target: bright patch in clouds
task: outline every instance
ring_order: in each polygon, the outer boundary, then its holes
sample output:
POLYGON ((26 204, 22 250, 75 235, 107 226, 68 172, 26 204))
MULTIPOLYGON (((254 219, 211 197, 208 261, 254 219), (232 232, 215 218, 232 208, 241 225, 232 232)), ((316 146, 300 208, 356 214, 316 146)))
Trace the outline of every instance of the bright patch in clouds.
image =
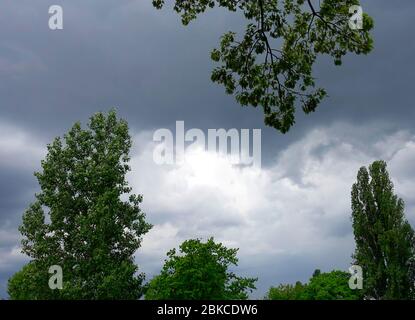
POLYGON ((0 167, 6 167, 22 169, 31 169, 39 166, 41 160, 46 154, 46 147, 38 140, 29 133, 17 127, 4 123, 0 123, 0 167))

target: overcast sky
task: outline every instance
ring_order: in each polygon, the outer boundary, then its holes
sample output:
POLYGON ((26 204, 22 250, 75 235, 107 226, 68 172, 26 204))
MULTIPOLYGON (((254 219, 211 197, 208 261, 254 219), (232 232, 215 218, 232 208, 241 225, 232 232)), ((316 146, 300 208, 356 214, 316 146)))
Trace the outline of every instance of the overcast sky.
POLYGON ((375 49, 369 56, 348 56, 340 68, 327 59, 320 59, 315 69, 318 84, 326 88, 329 96, 313 115, 298 115, 297 124, 285 135, 264 126, 261 109, 242 108, 219 86, 210 82, 210 72, 213 66, 209 58, 211 49, 217 46, 220 35, 229 30, 241 30, 245 23, 238 15, 221 10, 209 11, 187 27, 182 26, 177 15, 170 10, 156 11, 149 0, 92 0, 88 1, 2 0, 0 19, 0 297, 6 298, 7 279, 28 261, 20 252, 20 237, 17 230, 24 212, 39 189, 32 172, 38 169, 48 143, 56 136, 62 135, 78 120, 86 123, 91 114, 116 106, 119 114, 129 122, 134 141, 130 182, 136 192, 144 195, 143 205, 148 221, 154 224, 136 255, 136 260, 149 279, 159 272, 167 251, 186 239, 211 236, 231 247, 240 247, 238 272, 259 278, 258 289, 253 296, 262 297, 271 285, 307 280, 317 267, 325 271, 348 268, 354 246, 350 217, 350 190, 359 168, 379 159, 387 160, 397 193, 406 201, 406 216, 415 226, 415 174, 413 167, 415 159, 414 56, 415 52, 414 23, 415 1, 402 0, 395 3, 385 0, 362 0, 363 9, 375 19, 375 49), (153 132, 161 127, 174 128, 176 120, 184 120, 186 129, 199 128, 206 132, 210 128, 262 128, 262 168, 236 168, 214 153, 194 152, 183 166, 159 166, 153 162, 153 132), (48 7, 53 4, 63 5, 64 13, 64 31, 51 31, 48 27, 48 7))

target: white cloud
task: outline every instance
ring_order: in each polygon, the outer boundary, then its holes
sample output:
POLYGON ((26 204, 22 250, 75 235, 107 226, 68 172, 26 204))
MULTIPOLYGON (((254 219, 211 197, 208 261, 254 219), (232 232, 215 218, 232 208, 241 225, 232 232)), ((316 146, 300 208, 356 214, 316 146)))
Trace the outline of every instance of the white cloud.
POLYGON ((38 167, 41 159, 46 155, 46 148, 44 144, 31 134, 20 128, 15 126, 0 122, 0 167, 4 167, 22 169, 32 169, 38 167))

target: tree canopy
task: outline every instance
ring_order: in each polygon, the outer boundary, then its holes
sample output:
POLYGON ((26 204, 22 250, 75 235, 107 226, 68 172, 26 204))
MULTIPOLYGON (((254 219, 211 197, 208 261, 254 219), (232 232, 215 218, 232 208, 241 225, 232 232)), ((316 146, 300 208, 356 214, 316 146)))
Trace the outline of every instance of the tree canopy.
POLYGON ((414 263, 415 243, 414 232, 404 215, 404 201, 394 194, 394 186, 390 179, 386 163, 382 161, 375 161, 368 169, 363 167, 358 171, 357 181, 352 188, 352 217, 356 249, 354 255, 355 264, 361 266, 363 270, 363 290, 366 298, 383 299, 407 299, 413 297, 415 281, 414 274, 414 263))
POLYGON ((347 272, 338 270, 336 270, 326 273, 320 273, 313 276, 310 280, 306 288, 306 294, 308 299, 313 300, 356 300, 362 297, 360 290, 354 290, 350 289, 349 285, 349 281, 351 274, 347 272))
POLYGON ((302 284, 299 280, 294 284, 296 285, 286 284, 281 284, 276 287, 271 287, 268 292, 266 298, 266 299, 271 300, 307 300, 307 297, 305 291, 306 285, 302 284))
POLYGON ((248 293, 255 288, 254 284, 257 279, 240 277, 228 269, 232 266, 237 266, 238 260, 236 256, 238 249, 228 249, 220 243, 215 243, 212 237, 205 243, 198 239, 187 240, 181 244, 179 252, 174 249, 170 250, 167 254, 167 258, 160 274, 152 279, 149 283, 145 298, 150 300, 167 299, 207 300, 248 299, 248 293))
POLYGON ((326 273, 321 273, 320 270, 316 270, 308 283, 304 284, 298 282, 294 285, 287 285, 281 284, 276 287, 271 287, 266 298, 270 300, 356 300, 362 297, 360 290, 351 290, 348 283, 351 275, 347 272, 336 270, 326 273))
POLYGON ((114 110, 107 114, 98 113, 91 117, 87 129, 82 129, 80 123, 76 123, 63 138, 56 138, 48 147, 47 157, 41 163, 42 171, 35 173, 42 190, 36 195, 36 199, 25 212, 20 230, 23 237, 21 250, 33 260, 9 280, 9 294, 12 299, 25 298, 50 299, 138 299, 142 294, 144 274, 137 274, 137 268, 132 257, 141 244, 142 237, 152 226, 145 221, 145 215, 139 207, 143 196, 131 194, 131 190, 126 180, 126 175, 130 168, 128 164, 131 144, 127 123, 117 118, 114 110), (53 265, 59 265, 63 272, 63 290, 52 290, 48 287, 49 267, 53 265))
MULTIPOLYGON (((245 34, 240 36, 231 31, 224 34, 220 42, 220 46, 211 52, 211 59, 218 64, 211 74, 211 80, 224 86, 228 94, 233 94, 240 105, 245 106, 250 105, 254 107, 262 106, 265 124, 275 128, 283 133, 287 132, 295 122, 296 108, 301 107, 306 114, 315 111, 320 102, 326 95, 324 88, 316 88, 313 73, 313 66, 319 55, 327 55, 333 58, 336 65, 340 65, 346 53, 367 54, 373 49, 373 42, 370 32, 374 25, 373 20, 364 12, 362 29, 351 28, 349 24, 351 18, 350 7, 360 4, 358 0, 218 0, 175 0, 173 8, 181 17, 182 22, 185 26, 208 9, 218 6, 234 12, 241 11, 247 21, 245 34)), ((153 0, 153 5, 160 10, 165 4, 165 0, 153 0)))

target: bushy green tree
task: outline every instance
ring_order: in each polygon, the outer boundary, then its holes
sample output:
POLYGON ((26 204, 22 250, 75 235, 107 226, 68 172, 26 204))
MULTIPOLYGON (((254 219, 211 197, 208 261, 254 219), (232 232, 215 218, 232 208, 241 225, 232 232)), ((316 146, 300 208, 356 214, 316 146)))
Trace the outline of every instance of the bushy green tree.
POLYGON ((42 190, 36 195, 36 199, 25 212, 20 230, 23 236, 22 249, 33 261, 10 279, 8 291, 11 298, 47 299, 138 299, 142 294, 144 274, 137 274, 138 269, 133 260, 134 253, 141 245, 142 236, 151 228, 139 206, 143 196, 130 194, 131 190, 126 180, 126 175, 130 168, 128 164, 131 144, 127 123, 117 118, 115 111, 111 111, 108 115, 98 113, 91 117, 87 129, 82 129, 80 123, 75 124, 63 139, 57 138, 49 145, 46 159, 41 162, 42 170, 35 174, 42 190), (52 290, 48 287, 49 267, 53 265, 60 265, 63 271, 63 290, 52 290))
POLYGON ((308 283, 304 284, 298 282, 294 285, 287 285, 281 284, 277 287, 271 287, 265 299, 274 300, 355 300, 359 299, 363 296, 359 290, 353 290, 349 288, 349 280, 351 275, 347 272, 336 270, 326 273, 321 273, 320 270, 316 270, 308 283))
MULTIPOLYGON (((350 11, 351 7, 359 4, 359 0, 211 0, 175 0, 173 9, 181 16, 182 23, 186 25, 208 9, 216 6, 241 12, 248 22, 244 36, 238 37, 235 32, 224 33, 220 43, 220 47, 212 51, 211 58, 220 65, 212 71, 211 80, 225 87, 227 93, 235 95, 237 101, 242 105, 261 106, 264 113, 265 124, 271 126, 284 133, 288 131, 295 121, 295 109, 299 105, 306 114, 314 111, 326 94, 324 89, 315 87, 315 80, 313 74, 313 65, 319 55, 327 55, 332 57, 336 65, 341 65, 342 57, 348 53, 367 54, 372 50, 373 42, 369 32, 373 27, 373 21, 367 14, 363 14, 363 25, 361 29, 351 28, 349 24, 351 16, 350 11)), ((160 10, 164 5, 166 0, 153 0, 153 5, 160 10)))
POLYGON ((354 263, 362 267, 364 276, 363 288, 366 298, 383 299, 407 299, 411 297, 414 289, 413 266, 414 250, 414 232, 404 215, 404 202, 394 194, 394 187, 391 181, 384 161, 375 161, 367 170, 364 166, 359 170, 356 183, 352 186, 352 218, 356 247, 354 255, 354 263))
POLYGON ((295 285, 287 284, 280 284, 279 286, 270 288, 266 296, 267 301, 268 300, 306 300, 307 296, 305 291, 306 285, 304 285, 300 282, 298 281, 295 285))
POLYGON ((185 241, 180 246, 179 254, 174 248, 167 253, 168 258, 165 262, 161 273, 150 281, 145 297, 149 300, 168 299, 207 300, 230 299, 247 299, 249 292, 255 289, 254 283, 257 279, 239 277, 228 269, 232 266, 237 266, 238 260, 236 256, 238 249, 228 249, 220 243, 215 243, 212 237, 205 243, 198 239, 185 241))
POLYGON ((355 290, 350 289, 349 285, 350 273, 338 270, 334 270, 327 273, 318 273, 313 276, 310 280, 306 287, 305 293, 306 299, 311 300, 356 300, 362 297, 361 291, 357 289, 355 290))

